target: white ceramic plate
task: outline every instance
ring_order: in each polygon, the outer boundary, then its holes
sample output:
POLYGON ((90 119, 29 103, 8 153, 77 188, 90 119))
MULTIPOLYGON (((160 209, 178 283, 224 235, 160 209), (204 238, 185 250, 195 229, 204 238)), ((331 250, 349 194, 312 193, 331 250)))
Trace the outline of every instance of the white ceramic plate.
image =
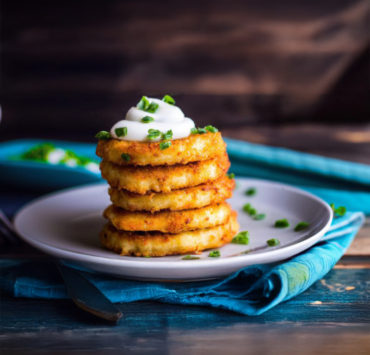
POLYGON ((303 251, 319 241, 328 229, 332 219, 332 210, 324 201, 306 192, 286 185, 254 179, 237 179, 237 187, 230 202, 232 206, 238 213, 238 219, 242 230, 248 230, 250 234, 250 245, 229 244, 219 249, 222 257, 216 258, 208 257, 209 251, 202 253, 199 260, 182 260, 182 256, 174 256, 155 258, 125 257, 100 247, 98 234, 105 221, 101 216, 104 208, 110 203, 107 191, 107 185, 98 184, 61 191, 36 200, 21 209, 14 220, 16 229, 26 242, 47 253, 64 260, 76 267, 83 267, 123 277, 154 280, 192 280, 213 278, 227 275, 247 265, 270 263, 283 260, 303 251), (254 220, 241 209, 248 201, 261 213, 266 213, 266 219, 258 221, 254 220), (287 218, 291 224, 289 228, 279 229, 274 227, 275 220, 287 218), (309 228, 300 232, 294 232, 294 226, 302 220, 310 224, 309 228), (272 238, 278 238, 281 244, 275 248, 267 246, 266 241, 272 238), (244 194, 249 187, 255 187, 257 191, 255 196, 249 197, 244 194), (247 250, 251 250, 246 254, 242 253, 247 250))

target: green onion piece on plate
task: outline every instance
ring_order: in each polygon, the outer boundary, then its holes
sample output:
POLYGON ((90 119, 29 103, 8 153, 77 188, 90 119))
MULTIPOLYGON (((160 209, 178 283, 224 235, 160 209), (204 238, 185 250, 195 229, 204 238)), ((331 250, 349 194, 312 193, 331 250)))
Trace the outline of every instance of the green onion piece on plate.
POLYGON ((239 232, 232 240, 232 243, 237 244, 248 245, 249 243, 249 232, 247 231, 241 231, 243 232, 239 232))
POLYGON ((301 231, 309 227, 309 223, 303 221, 301 222, 300 222, 295 226, 294 231, 299 232, 297 231, 301 231))
POLYGON ((208 255, 208 257, 220 257, 221 255, 220 251, 218 250, 213 250, 215 251, 211 251, 208 255))
POLYGON ((278 228, 286 228, 290 226, 290 225, 287 219, 279 219, 281 220, 276 220, 275 223, 275 227, 278 228))
POLYGON ((276 246, 280 244, 280 241, 278 239, 274 238, 267 240, 267 245, 271 247, 276 246))

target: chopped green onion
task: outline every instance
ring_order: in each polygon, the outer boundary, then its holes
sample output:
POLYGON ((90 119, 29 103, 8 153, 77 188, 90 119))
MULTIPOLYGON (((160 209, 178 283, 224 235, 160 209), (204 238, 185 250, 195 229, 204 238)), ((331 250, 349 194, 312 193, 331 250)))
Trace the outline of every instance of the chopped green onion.
POLYGON ((122 155, 121 153, 121 158, 125 161, 127 162, 131 160, 131 156, 129 154, 125 153, 123 153, 122 155))
POLYGON ((267 240, 267 245, 271 247, 276 246, 280 244, 280 241, 278 239, 274 238, 267 240))
POLYGON ((346 213, 346 208, 345 206, 341 206, 335 209, 335 214, 338 216, 344 216, 346 213))
POLYGON ((172 145, 171 141, 167 141, 163 142, 160 142, 159 148, 160 146, 160 150, 164 150, 168 148, 172 145))
POLYGON ((241 231, 243 232, 239 232, 232 240, 232 243, 236 244, 240 244, 247 245, 249 244, 249 232, 247 231, 241 231))
POLYGON ((290 225, 287 219, 279 219, 281 220, 276 220, 275 223, 275 227, 278 228, 286 228, 290 226, 290 225))
POLYGON ((254 220, 261 220, 265 219, 266 215, 267 214, 260 213, 254 216, 254 220))
POLYGON ((109 132, 105 131, 101 131, 99 132, 94 136, 100 140, 107 140, 111 138, 111 136, 109 132))
POLYGON ((336 217, 340 216, 344 216, 346 213, 346 207, 344 206, 340 206, 337 208, 336 209, 334 203, 331 203, 330 206, 332 209, 334 213, 335 218, 336 217))
POLYGON ((175 101, 170 95, 166 95, 162 98, 162 102, 163 101, 171 105, 175 105, 176 102, 175 101))
POLYGON ((256 209, 252 207, 252 209, 251 207, 248 213, 250 216, 255 216, 257 214, 257 210, 256 209))
POLYGON ((183 257, 182 260, 197 260, 201 258, 198 257, 190 255, 187 255, 183 257))
POLYGON ((211 251, 208 255, 208 257, 220 257, 221 255, 220 251, 218 250, 213 250, 215 251, 211 251))
POLYGON ((234 179, 235 178, 235 174, 234 173, 231 173, 227 174, 227 177, 230 179, 234 179))
POLYGON ((297 231, 301 231, 309 227, 309 223, 305 222, 301 221, 303 222, 300 222, 295 226, 294 231, 299 232, 297 231))
POLYGON ((203 134, 207 133, 207 130, 204 128, 198 128, 197 131, 198 134, 203 134))
POLYGON ((193 128, 192 127, 190 131, 191 133, 192 134, 197 134, 198 133, 198 129, 194 127, 193 128))
POLYGON ((115 129, 115 133, 117 136, 118 137, 122 137, 127 135, 127 127, 120 127, 115 129))
POLYGON ((248 203, 243 206, 243 211, 247 213, 251 216, 253 216, 257 215, 257 210, 253 207, 252 206, 250 203, 248 203))
POLYGON ((168 140, 172 139, 173 135, 173 134, 172 130, 168 130, 167 132, 162 134, 162 140, 168 140))
POLYGON ((150 103, 147 97, 145 96, 143 96, 137 105, 137 108, 141 110, 146 111, 148 108, 150 104, 150 103))
POLYGON ((137 105, 137 108, 146 112, 153 113, 155 113, 157 110, 159 106, 157 103, 153 102, 149 102, 148 98, 145 96, 143 96, 137 105))
POLYGON ((209 132, 214 133, 218 132, 218 129, 215 127, 211 125, 208 125, 203 128, 209 132))
POLYGON ((151 113, 155 113, 157 110, 159 106, 159 104, 152 102, 151 102, 149 106, 145 111, 151 113))
POLYGON ((154 120, 154 118, 149 116, 146 116, 142 118, 141 121, 142 123, 146 123, 153 122, 154 120))
POLYGON ((249 212, 252 207, 250 203, 248 203, 243 206, 243 211, 249 214, 249 212))
POLYGON ((148 132, 147 139, 149 140, 153 140, 159 138, 161 136, 161 132, 159 130, 153 129, 149 129, 148 132))
POLYGON ((249 196, 253 196, 255 195, 257 191, 256 188, 252 187, 252 188, 247 189, 245 193, 245 195, 249 196))

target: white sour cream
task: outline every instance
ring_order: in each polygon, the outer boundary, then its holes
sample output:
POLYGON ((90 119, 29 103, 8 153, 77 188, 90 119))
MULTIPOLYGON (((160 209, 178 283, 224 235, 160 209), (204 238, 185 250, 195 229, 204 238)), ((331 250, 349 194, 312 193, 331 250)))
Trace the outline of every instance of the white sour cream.
MULTIPOLYGON (((147 141, 148 129, 154 129, 164 133, 172 129, 173 134, 172 139, 178 139, 188 137, 190 134, 191 129, 195 127, 194 123, 191 119, 186 117, 180 108, 174 105, 169 104, 159 99, 152 98, 148 98, 149 102, 157 103, 159 106, 155 113, 151 113, 141 110, 136 107, 131 107, 128 111, 124 120, 119 121, 112 127, 110 132, 112 137, 118 139, 130 141, 147 141), (119 137, 116 134, 115 129, 127 127, 127 135, 119 137), (141 122, 141 119, 146 116, 152 117, 154 121, 147 123, 141 122)), ((161 137, 159 137, 151 141, 157 141, 161 140, 161 137)))

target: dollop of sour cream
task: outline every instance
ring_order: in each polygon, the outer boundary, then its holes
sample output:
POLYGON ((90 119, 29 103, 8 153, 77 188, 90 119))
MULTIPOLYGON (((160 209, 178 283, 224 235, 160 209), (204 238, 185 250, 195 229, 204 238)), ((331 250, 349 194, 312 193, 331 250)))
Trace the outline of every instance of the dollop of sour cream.
MULTIPOLYGON (((176 106, 155 98, 147 98, 149 102, 158 104, 157 110, 153 113, 147 112, 137 107, 131 107, 126 114, 125 119, 118 122, 112 127, 110 132, 112 137, 117 139, 131 141, 148 141, 147 137, 150 129, 159 130, 162 134, 172 130, 172 139, 178 139, 188 137, 191 133, 191 129, 195 127, 193 120, 186 117, 180 108, 176 106), (116 131, 117 128, 127 128, 127 134, 123 136, 117 136, 116 131), (145 123, 141 121, 146 115, 154 119, 154 120, 148 123, 145 123)), ((162 139, 159 137, 150 141, 158 141, 162 139)))

